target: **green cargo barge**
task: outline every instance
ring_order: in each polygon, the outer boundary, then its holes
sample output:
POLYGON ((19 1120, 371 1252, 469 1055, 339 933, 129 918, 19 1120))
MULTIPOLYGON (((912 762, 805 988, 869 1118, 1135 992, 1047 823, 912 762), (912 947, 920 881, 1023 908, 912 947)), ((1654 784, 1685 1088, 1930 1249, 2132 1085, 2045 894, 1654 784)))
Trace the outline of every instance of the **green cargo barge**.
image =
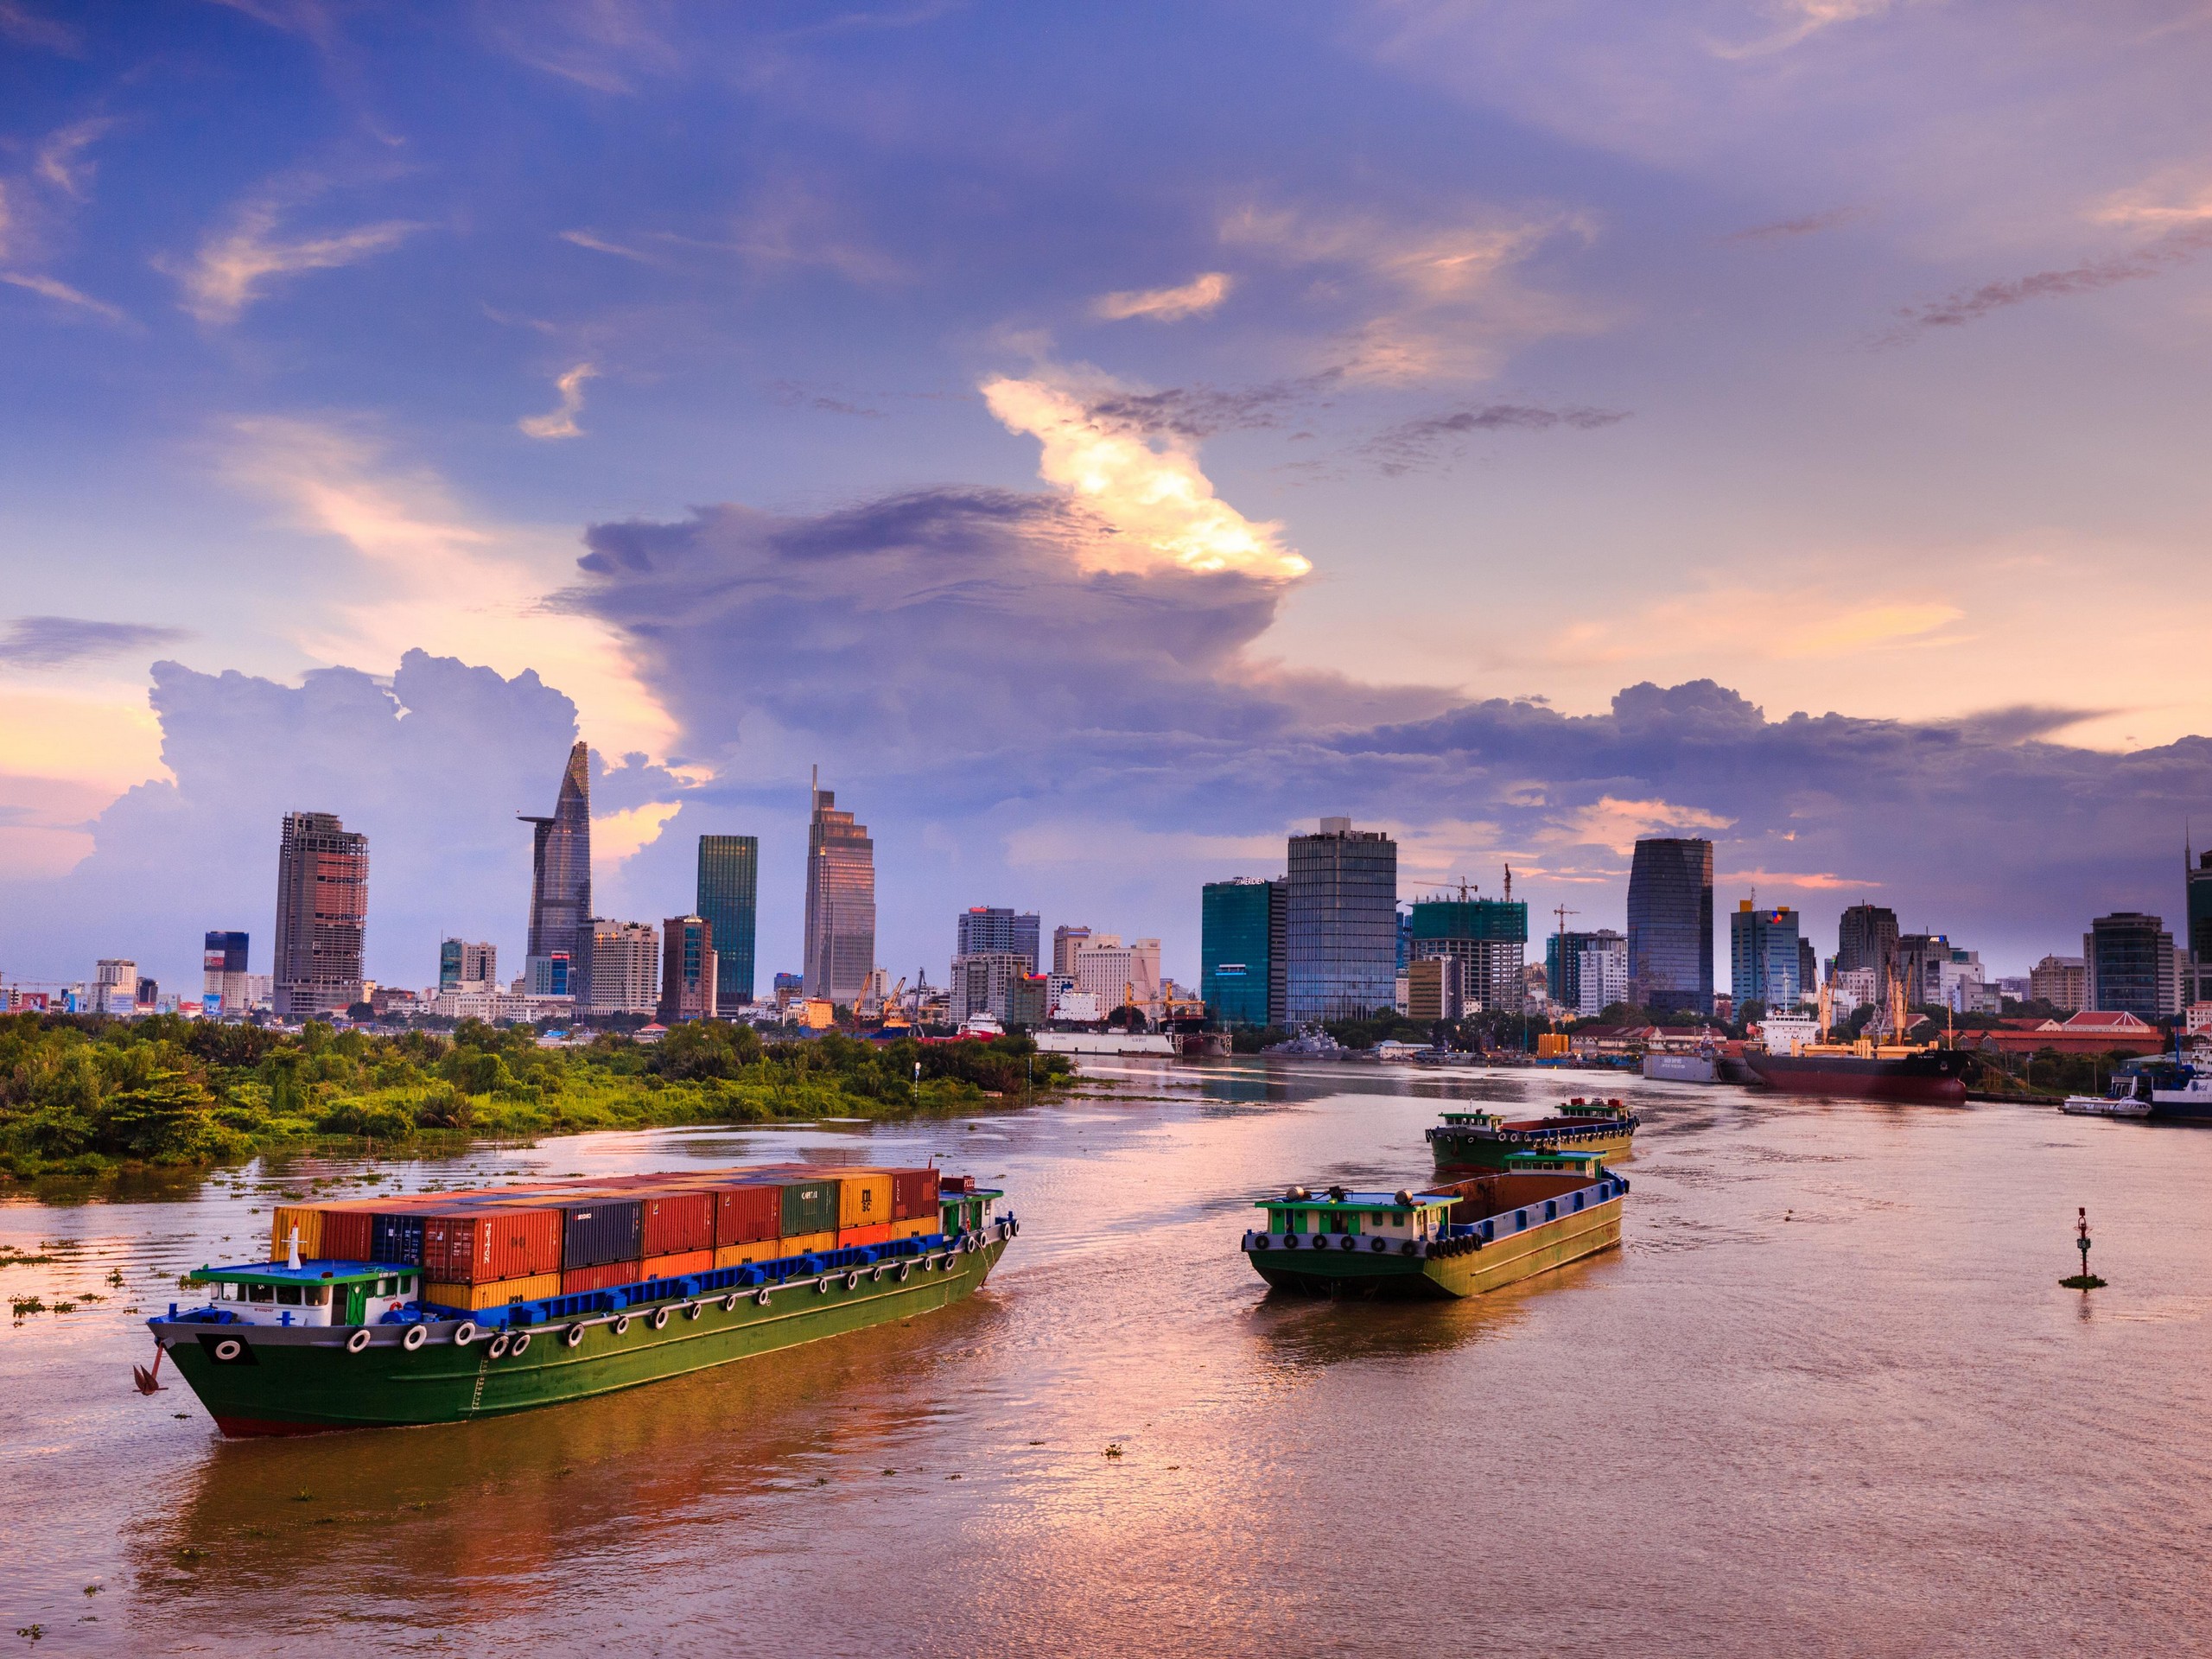
POLYGON ((1014 1216, 992 1214, 999 1191, 945 1192, 942 1230, 926 1236, 760 1262, 486 1310, 472 1315, 376 1294, 413 1289, 417 1269, 388 1263, 310 1262, 202 1268, 191 1279, 232 1291, 206 1306, 148 1321, 157 1344, 228 1436, 288 1435, 347 1428, 448 1423, 522 1411, 627 1389, 931 1311, 965 1299, 981 1287, 1020 1227, 1014 1216), (369 1323, 262 1322, 237 1311, 251 1287, 320 1286, 332 1313, 369 1314, 369 1323))

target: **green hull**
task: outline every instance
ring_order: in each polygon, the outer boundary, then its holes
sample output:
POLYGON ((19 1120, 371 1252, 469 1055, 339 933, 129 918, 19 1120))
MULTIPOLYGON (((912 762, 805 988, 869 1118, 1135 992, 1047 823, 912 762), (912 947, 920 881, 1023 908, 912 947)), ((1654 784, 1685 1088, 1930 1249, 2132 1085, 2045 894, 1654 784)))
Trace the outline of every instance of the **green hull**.
POLYGON ((1247 1249, 1255 1268, 1272 1288, 1304 1294, 1379 1298, 1462 1298, 1496 1290, 1619 1245, 1623 1200, 1618 1196, 1475 1248, 1408 1256, 1394 1251, 1322 1249, 1247 1249))
POLYGON ((1633 1127, 1624 1128, 1618 1120, 1599 1122, 1588 1128, 1549 1128, 1537 1134, 1519 1134, 1510 1129, 1483 1134, 1440 1125, 1427 1131, 1439 1174, 1464 1170, 1504 1170, 1509 1157, 1516 1153, 1563 1151, 1596 1154, 1609 1166, 1632 1157, 1633 1127))
POLYGON ((408 1326, 294 1327, 153 1321, 156 1338, 226 1436, 295 1434, 336 1429, 447 1423, 517 1412, 623 1389, 925 1313, 965 1299, 981 1287, 1007 1245, 995 1237, 926 1271, 916 1259, 902 1281, 897 1263, 886 1263, 879 1277, 862 1268, 853 1289, 834 1274, 822 1291, 810 1278, 773 1287, 766 1306, 752 1289, 734 1292, 734 1306, 726 1309, 722 1296, 681 1299, 582 1320, 562 1320, 536 1327, 523 1351, 493 1356, 493 1334, 484 1332, 465 1347, 454 1340, 460 1321, 424 1325, 429 1339, 411 1351, 401 1343, 408 1326), (225 1363, 214 1351, 226 1339, 245 1344, 241 1356, 225 1363), (372 1341, 359 1353, 348 1351, 347 1339, 365 1328, 372 1341), (565 1338, 572 1325, 582 1330, 573 1346, 565 1338), (663 1328, 653 1327, 655 1312, 666 1313, 663 1328))

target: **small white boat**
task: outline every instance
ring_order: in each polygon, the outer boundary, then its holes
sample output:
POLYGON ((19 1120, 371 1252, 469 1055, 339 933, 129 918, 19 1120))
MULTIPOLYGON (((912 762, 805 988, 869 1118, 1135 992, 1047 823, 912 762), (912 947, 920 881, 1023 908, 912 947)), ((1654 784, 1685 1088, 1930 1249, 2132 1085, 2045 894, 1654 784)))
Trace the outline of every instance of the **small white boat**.
POLYGON ((2139 1119, 2149 1116, 2152 1109, 2151 1102, 2126 1096, 2069 1096, 2060 1105, 2060 1112, 2070 1115, 2139 1119))

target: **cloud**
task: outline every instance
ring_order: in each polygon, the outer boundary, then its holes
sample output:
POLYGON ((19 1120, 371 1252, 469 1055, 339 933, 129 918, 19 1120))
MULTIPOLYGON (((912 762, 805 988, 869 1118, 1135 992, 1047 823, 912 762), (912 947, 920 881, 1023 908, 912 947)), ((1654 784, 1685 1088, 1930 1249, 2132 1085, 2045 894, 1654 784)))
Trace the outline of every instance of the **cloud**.
POLYGON ((0 35, 27 46, 40 48, 62 55, 74 57, 82 55, 82 41, 77 29, 43 16, 16 0, 0 0, 0 35))
POLYGON ((1220 305, 1232 289, 1233 279, 1227 272, 1206 272, 1183 285, 1146 290, 1126 290, 1107 294, 1092 303, 1093 315, 1113 321, 1141 317, 1160 321, 1178 321, 1207 313, 1220 305))
POLYGON ((1853 206, 1831 209, 1789 219, 1755 226, 1732 233, 1727 240, 1743 242, 1789 240, 1824 232, 1861 217, 1864 210, 1853 206))
POLYGON ((1039 472, 1102 522, 1109 534, 1077 544, 1092 569, 1134 571, 1166 565, 1201 573, 1231 572, 1281 580, 1300 576, 1312 568, 1307 561, 1281 543, 1280 524, 1251 522, 1217 498, 1186 443, 1169 437, 1156 444, 1096 419, 1072 391, 1044 378, 1022 380, 1000 377, 981 386, 987 406, 1009 429, 1038 437, 1043 447, 1039 472))
POLYGON ((1896 0, 1787 0, 1776 9, 1780 14, 1782 26, 1776 33, 1743 44, 1710 43, 1707 48, 1714 56, 1726 60, 1745 60, 1785 51, 1836 25, 1879 16, 1891 10, 1896 0))
POLYGON ((0 664, 21 667, 54 668, 129 652, 149 650, 188 637, 185 630, 160 626, 111 622, 60 616, 23 616, 14 620, 0 636, 0 664))
POLYGON ((1090 418, 1109 428, 1133 434, 1201 440, 1224 430, 1264 429, 1280 426, 1285 415, 1313 405, 1344 378, 1341 371, 1332 371, 1246 388, 1179 387, 1144 393, 1117 388, 1089 396, 1085 407, 1090 418))
POLYGON ((1516 404, 1494 404, 1414 418, 1387 429, 1369 442, 1365 448, 1379 458, 1381 471, 1398 476, 1433 459, 1437 450, 1449 441, 1477 433, 1515 430, 1541 431, 1564 425, 1576 430, 1595 430, 1629 419, 1628 411, 1574 406, 1560 409, 1516 404))
POLYGON ((1762 887, 1815 892, 1879 891, 1884 884, 1878 881, 1850 878, 1828 872, 1795 873, 1756 869, 1730 871, 1731 885, 1755 889, 1762 887))
POLYGON ((578 246, 642 264, 656 264, 664 263, 639 250, 616 243, 584 230, 568 230, 558 233, 559 238, 578 246))
POLYGON ((592 848, 594 867, 618 863, 630 859, 658 839, 665 825, 682 810, 682 801, 650 801, 610 812, 594 814, 592 848))
POLYGON ((111 119, 99 118, 79 122, 56 130, 41 143, 36 153, 35 170, 41 178, 79 201, 88 199, 97 165, 81 158, 82 153, 115 124, 111 119))
POLYGON ((575 365, 556 378, 555 383, 559 394, 559 405, 548 414, 525 417, 518 422, 518 429, 527 435, 542 440, 557 440, 583 435, 575 418, 583 407, 583 383, 598 372, 589 362, 575 365))
POLYGON ((226 324, 235 321, 270 283, 308 271, 346 267, 391 250, 426 226, 411 221, 386 220, 326 235, 283 239, 275 235, 283 213, 276 200, 264 200, 245 204, 234 212, 225 229, 209 235, 189 264, 162 263, 162 266, 178 279, 184 290, 184 308, 205 324, 226 324))
POLYGON ((0 282, 39 294, 63 303, 86 309, 111 322, 128 323, 130 319, 121 310, 51 276, 22 272, 0 271, 0 282))
POLYGON ((2076 296, 2127 283, 2149 279, 2196 258, 2212 245, 2212 222, 2193 221, 2167 232, 2147 246, 2103 259, 1960 289, 1942 300, 1897 310, 1903 324, 1885 338, 1884 344, 1900 344, 1929 329, 1962 327, 2001 310, 2041 299, 2076 296))
POLYGON ((1699 808, 1673 804, 1662 799, 1625 800, 1605 795, 1568 815, 1558 826, 1557 838, 1568 843, 1601 846, 1618 855, 1628 856, 1637 837, 1662 833, 1683 834, 1727 830, 1736 822, 1732 818, 1699 808))

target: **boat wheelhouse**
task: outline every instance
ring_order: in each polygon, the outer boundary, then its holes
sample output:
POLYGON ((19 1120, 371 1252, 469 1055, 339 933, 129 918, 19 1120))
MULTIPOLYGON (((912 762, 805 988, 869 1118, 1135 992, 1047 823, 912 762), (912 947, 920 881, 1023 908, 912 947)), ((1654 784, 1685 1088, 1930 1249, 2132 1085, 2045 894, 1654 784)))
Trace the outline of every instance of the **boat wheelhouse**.
POLYGON ((1576 1151, 1592 1153, 1607 1160, 1624 1160, 1633 1155, 1633 1136, 1641 1119, 1619 1100, 1575 1098, 1560 1105, 1555 1116, 1510 1120, 1499 1113, 1480 1110, 1447 1111, 1426 1132, 1439 1173, 1503 1168, 1516 1153, 1576 1151))

